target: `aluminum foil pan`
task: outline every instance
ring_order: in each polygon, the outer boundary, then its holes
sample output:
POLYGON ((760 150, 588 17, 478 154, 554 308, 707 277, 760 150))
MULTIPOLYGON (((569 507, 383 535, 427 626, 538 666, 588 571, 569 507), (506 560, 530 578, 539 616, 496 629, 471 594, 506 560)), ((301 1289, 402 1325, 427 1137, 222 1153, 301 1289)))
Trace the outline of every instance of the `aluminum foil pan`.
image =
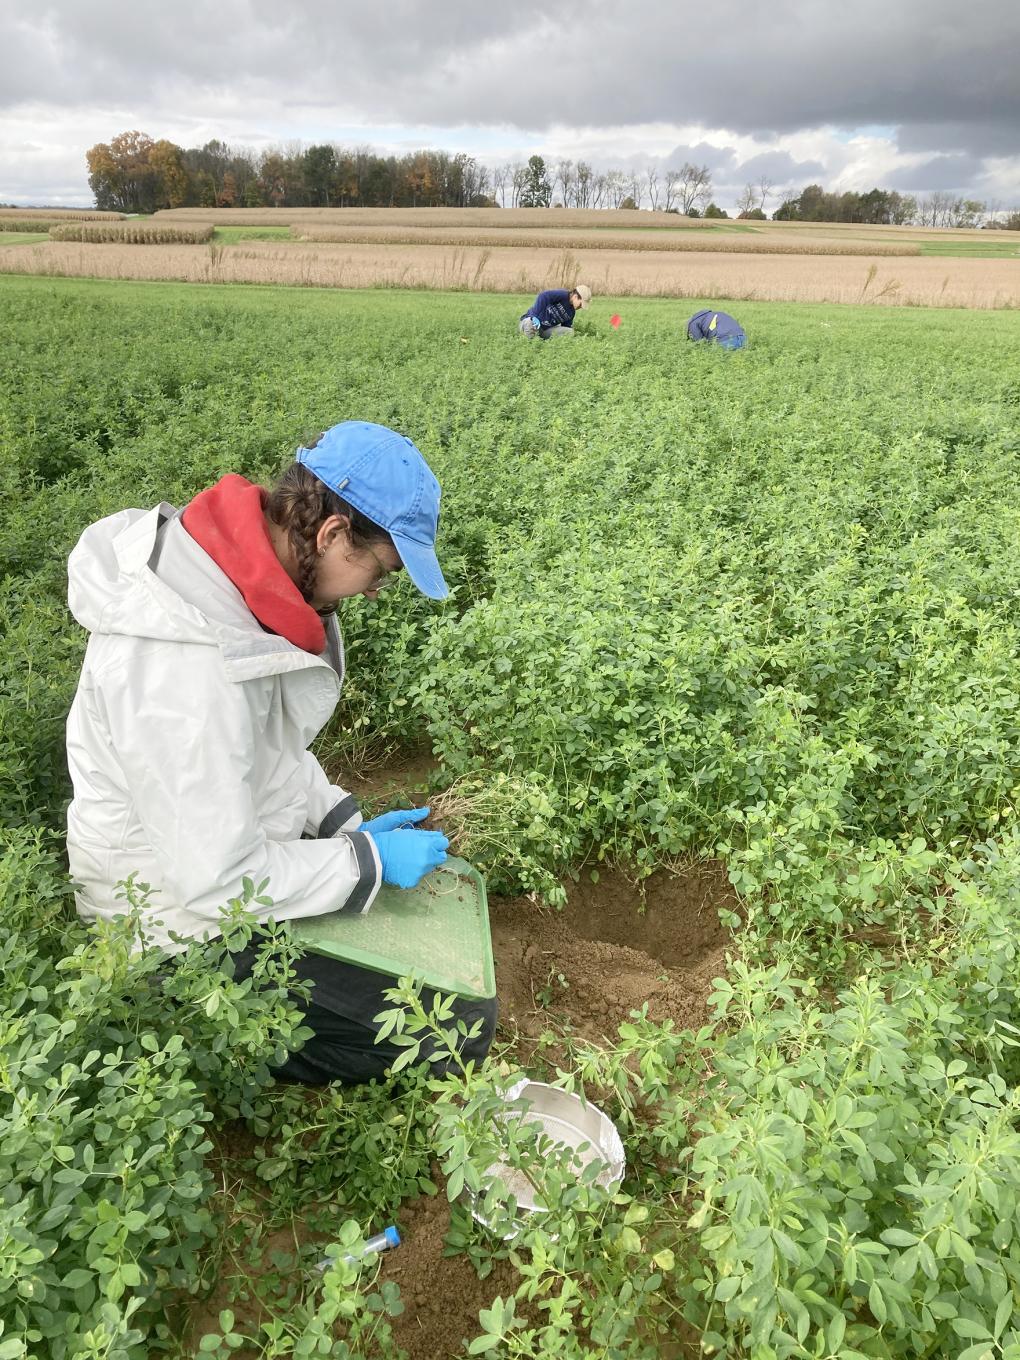
MULTIPOLYGON (((578 1096, 544 1083, 523 1079, 506 1091, 507 1118, 538 1125, 540 1132, 561 1146, 576 1152, 579 1171, 596 1161, 603 1167, 593 1183, 611 1191, 622 1181, 625 1169, 625 1154, 619 1133, 612 1121, 597 1107, 578 1096)), ((523 1215, 543 1209, 536 1202, 535 1188, 522 1171, 497 1161, 488 1168, 482 1180, 489 1184, 498 1177, 516 1201, 518 1214, 523 1215)), ((476 1198, 470 1200, 471 1211, 476 1220, 489 1226, 476 1198)))

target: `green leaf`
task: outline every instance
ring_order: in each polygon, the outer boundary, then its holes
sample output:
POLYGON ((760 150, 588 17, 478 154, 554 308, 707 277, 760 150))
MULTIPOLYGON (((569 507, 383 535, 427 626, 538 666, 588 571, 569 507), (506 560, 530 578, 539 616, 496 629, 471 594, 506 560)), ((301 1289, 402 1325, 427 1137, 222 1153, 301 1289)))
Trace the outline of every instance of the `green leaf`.
POLYGON ((472 1355, 476 1355, 496 1349, 500 1344, 502 1339, 500 1335, 484 1334, 477 1337, 469 1343, 468 1350, 468 1354, 472 1355))
POLYGON ((887 1322, 888 1314, 886 1302, 877 1283, 872 1283, 868 1295, 868 1302, 872 1313, 880 1324, 887 1322))
POLYGON ((1010 1290, 1000 1301, 996 1313, 993 1329, 994 1338, 999 1338, 1013 1314, 1014 1306, 1013 1294, 1010 1290))
POLYGON ((266 1158, 257 1165, 257 1176, 264 1181, 270 1181, 276 1179, 288 1169, 290 1163, 284 1158, 266 1158))
POLYGON ((986 1325, 964 1317, 957 1317, 951 1320, 950 1325, 956 1333, 961 1337, 986 1341, 993 1339, 986 1325))
POLYGON ((826 1337, 829 1351, 838 1355, 846 1330, 846 1316, 841 1312, 834 1315, 831 1319, 826 1330, 826 1337))
POLYGON ((743 1277, 738 1275, 730 1275, 719 1280, 714 1291, 714 1298, 720 1302, 727 1302, 737 1294, 743 1281, 743 1277))

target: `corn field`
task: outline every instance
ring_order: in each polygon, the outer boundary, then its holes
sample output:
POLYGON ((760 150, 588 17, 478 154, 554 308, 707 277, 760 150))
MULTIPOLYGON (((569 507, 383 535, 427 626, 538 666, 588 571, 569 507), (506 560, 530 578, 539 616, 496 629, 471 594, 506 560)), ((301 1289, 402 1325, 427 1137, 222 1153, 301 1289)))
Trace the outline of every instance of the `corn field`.
POLYGON ((8 220, 30 220, 35 221, 43 217, 48 221, 124 221, 125 215, 118 212, 108 212, 96 210, 49 208, 0 208, 0 222, 8 220))
POLYGON ((327 243, 434 246, 493 246, 501 248, 564 247, 617 251, 761 253, 799 255, 918 256, 922 251, 917 243, 884 241, 790 239, 774 234, 754 235, 748 232, 729 234, 700 232, 666 236, 663 232, 585 231, 533 231, 517 233, 494 228, 454 229, 390 226, 313 226, 295 222, 290 227, 291 236, 299 241, 327 243))
POLYGON ((39 219, 23 217, 14 217, 0 216, 0 232, 23 233, 35 232, 40 233, 45 233, 61 224, 54 219, 39 219))
POLYGON ((323 288, 393 288, 526 294, 583 280, 591 286, 597 298, 650 297, 857 303, 898 306, 1006 309, 1020 307, 1020 275, 1011 260, 920 257, 878 260, 852 256, 593 250, 319 244, 252 242, 237 245, 210 243, 205 251, 182 244, 164 244, 160 250, 140 251, 91 243, 54 241, 0 248, 0 273, 213 283, 241 283, 323 288))
POLYGON ((212 224, 189 226, 176 226, 128 221, 124 222, 92 222, 59 224, 49 227, 50 240, 61 242, 76 242, 96 244, 142 244, 165 245, 202 244, 211 241, 214 228, 212 224))

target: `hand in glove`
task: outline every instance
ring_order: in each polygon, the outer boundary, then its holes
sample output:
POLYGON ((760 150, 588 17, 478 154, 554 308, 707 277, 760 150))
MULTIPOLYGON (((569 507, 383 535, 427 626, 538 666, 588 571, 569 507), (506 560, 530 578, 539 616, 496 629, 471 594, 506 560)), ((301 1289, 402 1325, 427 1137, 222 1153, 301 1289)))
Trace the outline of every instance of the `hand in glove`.
POLYGON ((531 319, 531 323, 534 331, 537 332, 541 329, 541 323, 538 318, 533 316, 531 319))
POLYGON ((386 832, 408 827, 426 818, 430 810, 428 806, 420 808, 387 812, 362 823, 360 830, 372 834, 380 832, 386 832))
POLYGON ((425 875, 445 861, 448 839, 440 832, 401 829, 370 833, 378 851, 385 882, 404 889, 415 887, 425 875))

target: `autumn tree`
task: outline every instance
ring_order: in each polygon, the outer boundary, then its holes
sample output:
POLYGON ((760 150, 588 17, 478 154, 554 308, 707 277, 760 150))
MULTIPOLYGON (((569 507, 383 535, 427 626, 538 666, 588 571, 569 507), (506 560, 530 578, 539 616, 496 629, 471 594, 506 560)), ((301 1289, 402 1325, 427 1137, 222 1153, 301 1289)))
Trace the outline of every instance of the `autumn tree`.
POLYGON ((259 181, 264 202, 273 207, 283 206, 287 196, 288 168, 283 156, 276 152, 265 152, 262 157, 259 168, 259 181))
POLYGON ((224 173, 223 183, 216 197, 216 206, 231 208, 238 205, 239 193, 236 178, 233 172, 229 170, 224 173))
POLYGON ((127 131, 113 138, 110 143, 99 143, 86 152, 90 184, 100 210, 147 213, 154 211, 157 186, 157 174, 150 159, 154 143, 147 134, 137 131, 127 131))
POLYGON ((160 139, 153 144, 149 152, 149 162, 156 179, 154 199, 156 208, 176 208, 188 205, 192 189, 191 180, 184 162, 181 148, 166 139, 160 139))

